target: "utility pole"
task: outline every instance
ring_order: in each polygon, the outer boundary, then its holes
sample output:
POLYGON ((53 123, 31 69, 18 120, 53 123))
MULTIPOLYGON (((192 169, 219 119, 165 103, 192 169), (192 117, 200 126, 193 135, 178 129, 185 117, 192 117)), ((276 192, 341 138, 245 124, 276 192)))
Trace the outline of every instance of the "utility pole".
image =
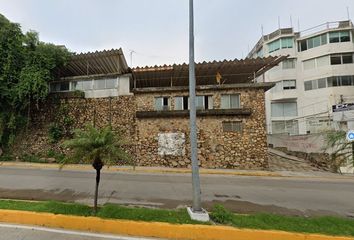
POLYGON ((199 172, 197 146, 197 136, 196 113, 196 98, 195 89, 196 83, 195 72, 194 49, 194 28, 193 5, 193 0, 189 0, 189 86, 190 108, 190 143, 191 149, 192 175, 193 201, 192 208, 187 209, 190 216, 193 220, 205 221, 209 221, 209 216, 207 212, 201 208, 201 192, 200 185, 199 172))

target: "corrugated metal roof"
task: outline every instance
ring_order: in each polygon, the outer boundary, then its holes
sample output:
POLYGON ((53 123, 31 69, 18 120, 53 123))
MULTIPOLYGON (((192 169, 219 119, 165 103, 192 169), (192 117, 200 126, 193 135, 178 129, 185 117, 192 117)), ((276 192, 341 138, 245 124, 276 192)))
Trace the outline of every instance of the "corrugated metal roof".
POLYGON ((99 51, 83 53, 76 54, 72 56, 72 57, 66 66, 58 70, 57 74, 59 78, 69 77, 84 76, 93 75, 116 74, 122 74, 130 72, 124 56, 123 52, 121 48, 115 49, 99 51))
MULTIPOLYGON (((196 77, 196 85, 213 85, 218 84, 216 76, 220 74, 221 78, 220 84, 226 84, 245 83, 252 82, 255 76, 257 77, 287 58, 287 56, 281 56, 277 57, 257 58, 252 59, 236 60, 228 60, 196 63, 195 67, 196 77)), ((185 63, 181 64, 139 67, 132 69, 134 80, 132 88, 160 87, 181 86, 188 86, 189 74, 189 65, 185 63)))

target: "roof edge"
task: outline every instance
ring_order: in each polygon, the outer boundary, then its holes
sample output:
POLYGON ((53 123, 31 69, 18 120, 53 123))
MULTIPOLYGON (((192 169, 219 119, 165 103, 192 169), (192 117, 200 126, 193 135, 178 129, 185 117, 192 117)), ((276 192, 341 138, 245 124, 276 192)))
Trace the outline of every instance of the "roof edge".
MULTIPOLYGON (((196 86, 196 90, 221 90, 230 89, 247 88, 264 89, 265 92, 275 86, 275 83, 274 83, 269 82, 265 83, 261 82, 263 83, 246 83, 234 84, 212 85, 202 85, 196 86)), ((158 87, 140 88, 136 88, 131 91, 135 94, 138 94, 158 92, 169 92, 184 91, 188 91, 190 87, 186 86, 176 86, 174 87, 158 87)))

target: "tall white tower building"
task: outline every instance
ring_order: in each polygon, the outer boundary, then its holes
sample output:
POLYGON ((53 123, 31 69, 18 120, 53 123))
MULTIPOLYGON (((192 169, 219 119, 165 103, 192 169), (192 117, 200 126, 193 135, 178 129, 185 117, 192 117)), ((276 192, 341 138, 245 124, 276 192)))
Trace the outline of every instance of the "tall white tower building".
MULTIPOLYGON (((293 28, 287 28, 279 29, 261 38, 248 55, 249 58, 285 55, 289 58, 257 79, 257 81, 273 82, 277 85, 266 93, 266 103, 267 129, 268 133, 288 133, 292 135, 314 133, 333 127, 332 105, 343 103, 354 103, 354 29, 351 20, 326 23, 301 32, 294 32, 293 28)), ((342 122, 335 127, 345 127, 347 122, 342 122)))

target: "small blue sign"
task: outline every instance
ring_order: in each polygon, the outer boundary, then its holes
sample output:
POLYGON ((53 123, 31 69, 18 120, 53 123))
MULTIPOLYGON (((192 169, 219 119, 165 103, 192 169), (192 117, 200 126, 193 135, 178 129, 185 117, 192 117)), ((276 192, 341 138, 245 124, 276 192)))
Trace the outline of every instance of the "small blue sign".
POLYGON ((351 130, 347 132, 346 137, 349 142, 350 142, 354 141, 354 130, 351 130))

